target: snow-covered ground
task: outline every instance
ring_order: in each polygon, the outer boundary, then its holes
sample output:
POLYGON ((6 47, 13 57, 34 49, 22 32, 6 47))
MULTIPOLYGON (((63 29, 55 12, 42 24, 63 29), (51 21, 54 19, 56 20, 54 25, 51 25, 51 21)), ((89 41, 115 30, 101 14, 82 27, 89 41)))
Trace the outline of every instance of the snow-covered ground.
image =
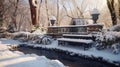
MULTIPOLYGON (((39 47, 45 48, 48 49, 57 49, 70 52, 71 52, 73 56, 73 54, 85 55, 90 57, 94 57, 93 56, 97 58, 100 57, 101 57, 105 60, 106 60, 111 63, 115 61, 120 63, 120 54, 114 55, 116 54, 113 54, 111 50, 107 49, 109 50, 105 49, 107 50, 98 50, 95 48, 94 47, 89 49, 89 50, 84 51, 84 50, 77 46, 78 47, 72 46, 67 46, 69 45, 65 46, 58 46, 58 42, 57 41, 53 41, 52 44, 48 45, 38 44, 33 44, 30 42, 24 42, 24 44, 27 44, 28 46, 39 47)), ((23 44, 23 43, 18 41, 17 40, 7 39, 3 39, 5 38, 1 39, 0 38, 1 43, 8 45, 16 45, 23 44)))
POLYGON ((19 44, 20 42, 14 40, 10 40, 2 39, 0 40, 2 44, 0 44, 0 67, 65 67, 62 63, 57 60, 50 60, 48 59, 44 56, 38 56, 34 54, 23 54, 22 52, 16 51, 10 51, 8 50, 8 46, 6 45, 15 44, 19 44))
POLYGON ((73 46, 67 46, 69 45, 65 46, 58 46, 57 41, 55 41, 50 45, 46 45, 32 44, 28 44, 29 46, 38 47, 46 48, 53 49, 58 49, 66 51, 72 52, 76 54, 78 54, 82 55, 80 54, 84 55, 98 57, 103 57, 103 59, 108 60, 110 62, 115 61, 120 62, 120 54, 116 55, 111 52, 109 51, 111 50, 98 50, 94 48, 92 48, 88 50, 84 51, 83 49, 80 49, 80 47, 76 46, 77 47, 73 46))
POLYGON ((0 43, 4 44, 5 45, 18 45, 22 43, 17 40, 10 39, 2 38, 1 40, 0 38, 0 43))

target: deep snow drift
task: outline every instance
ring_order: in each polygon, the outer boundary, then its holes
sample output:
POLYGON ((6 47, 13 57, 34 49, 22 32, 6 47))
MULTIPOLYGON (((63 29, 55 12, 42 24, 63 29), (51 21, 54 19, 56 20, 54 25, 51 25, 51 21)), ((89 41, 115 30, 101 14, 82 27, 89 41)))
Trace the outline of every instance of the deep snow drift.
MULTIPOLYGON (((57 60, 50 60, 48 59, 44 56, 38 56, 34 54, 24 54, 21 52, 17 51, 13 51, 13 52, 8 50, 8 46, 7 46, 4 44, 0 44, 0 67, 65 67, 62 63, 57 60)), ((10 40, 7 41, 10 42, 10 40)), ((14 40, 13 44, 15 42, 14 40)))

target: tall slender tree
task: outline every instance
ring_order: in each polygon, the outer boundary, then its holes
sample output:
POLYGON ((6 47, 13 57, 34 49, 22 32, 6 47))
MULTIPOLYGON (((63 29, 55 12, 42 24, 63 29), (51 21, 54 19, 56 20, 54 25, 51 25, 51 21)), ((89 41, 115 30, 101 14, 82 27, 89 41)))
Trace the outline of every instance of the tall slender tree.
POLYGON ((113 25, 116 25, 117 23, 117 17, 115 9, 115 0, 107 0, 107 5, 109 9, 110 12, 113 25))
POLYGON ((4 26, 3 25, 3 16, 4 14, 3 15, 4 7, 4 3, 3 5, 4 1, 5 0, 0 0, 0 27, 4 26))
POLYGON ((14 25, 14 26, 17 30, 17 24, 16 20, 18 7, 19 5, 18 6, 19 0, 16 0, 14 4, 15 8, 14 13, 13 11, 12 21, 14 25))
POLYGON ((38 0, 29 0, 30 7, 31 13, 32 24, 36 27, 38 24, 38 0))
POLYGON ((117 3, 118 7, 117 10, 118 8, 117 15, 118 19, 120 20, 120 0, 116 0, 119 1, 117 3))

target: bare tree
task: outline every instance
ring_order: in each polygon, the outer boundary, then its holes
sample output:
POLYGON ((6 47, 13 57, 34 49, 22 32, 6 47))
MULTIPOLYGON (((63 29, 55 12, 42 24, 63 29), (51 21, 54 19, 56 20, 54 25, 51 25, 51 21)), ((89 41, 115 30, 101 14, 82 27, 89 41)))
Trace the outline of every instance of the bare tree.
POLYGON ((49 19, 49 15, 48 11, 49 13, 48 8, 48 1, 46 0, 45 1, 46 13, 47 22, 47 26, 51 25, 48 23, 49 19))
POLYGON ((5 0, 0 0, 0 27, 4 26, 3 25, 3 18, 4 12, 3 14, 4 7, 4 3, 3 5, 4 1, 5 0))
POLYGON ((69 15, 69 11, 68 11, 66 6, 65 5, 66 1, 63 1, 62 3, 64 10, 65 8, 66 16, 67 16, 71 18, 73 18, 73 17, 69 15))
POLYGON ((16 30, 21 31, 19 30, 23 30, 23 28, 27 28, 28 25, 29 28, 31 24, 30 14, 29 5, 27 3, 26 4, 24 0, 5 0, 4 7, 4 19, 5 23, 4 21, 6 27, 8 27, 8 31, 9 30, 12 30, 10 29, 9 28, 12 27, 12 29, 17 28, 16 30), (26 27, 25 25, 27 22, 27 26, 26 27))
POLYGON ((15 7, 12 17, 12 22, 16 29, 17 29, 17 24, 16 20, 18 7, 19 0, 15 0, 13 4, 15 7))
POLYGON ((119 9, 119 15, 118 13, 119 17, 119 21, 120 19, 120 0, 118 0, 119 5, 118 3, 119 9))
POLYGON ((118 23, 119 22, 120 24, 120 0, 114 0, 116 1, 115 6, 115 8, 117 19, 119 19, 118 23))
POLYGON ((20 1, 21 0, 6 0, 6 5, 5 3, 6 8, 6 12, 7 11, 5 16, 9 15, 7 16, 9 17, 5 19, 7 19, 11 18, 11 22, 9 19, 7 22, 9 21, 10 23, 8 25, 8 30, 9 32, 13 32, 13 31, 17 30, 17 20, 18 12, 20 4, 19 5, 20 1), (8 6, 7 7, 7 5, 8 5, 8 6), (10 6, 10 7, 9 8, 9 6, 10 6))
POLYGON ((117 19, 115 11, 115 6, 114 5, 115 1, 113 0, 107 0, 107 4, 110 12, 113 25, 116 25, 117 23, 117 19))
POLYGON ((87 4, 85 2, 87 1, 83 0, 81 4, 82 5, 78 5, 78 2, 76 0, 72 0, 72 3, 74 7, 74 13, 76 13, 78 18, 84 18, 83 12, 84 12, 87 7, 87 4), (86 4, 86 5, 85 6, 85 4, 86 4))
POLYGON ((60 11, 59 8, 60 10, 59 5, 59 0, 57 0, 57 25, 59 26, 60 25, 59 20, 59 15, 60 11))
POLYGON ((35 26, 37 26, 38 22, 38 0, 29 0, 30 7, 31 13, 32 24, 35 26))

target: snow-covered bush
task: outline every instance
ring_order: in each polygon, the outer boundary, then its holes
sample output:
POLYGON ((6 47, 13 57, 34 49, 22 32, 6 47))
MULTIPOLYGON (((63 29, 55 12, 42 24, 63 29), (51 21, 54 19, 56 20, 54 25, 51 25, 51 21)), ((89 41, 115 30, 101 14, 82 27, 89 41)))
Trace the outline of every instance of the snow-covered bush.
POLYGON ((40 44, 47 45, 51 44, 52 40, 51 42, 51 38, 45 35, 40 35, 36 36, 32 41, 31 39, 32 43, 36 44, 40 44))
POLYGON ((104 32, 99 32, 98 34, 97 32, 96 39, 96 47, 99 49, 103 48, 101 49, 111 47, 112 45, 116 43, 120 43, 120 32, 106 32, 102 33, 104 32))
POLYGON ((113 49, 113 53, 116 54, 118 54, 120 50, 120 43, 116 43, 114 44, 113 44, 111 48, 113 49))
POLYGON ((31 33, 27 32, 29 33, 23 32, 19 32, 16 34, 15 35, 13 38, 13 39, 18 40, 22 42, 27 42, 35 44, 45 44, 46 45, 51 44, 52 41, 51 40, 52 38, 46 35, 40 34, 35 34, 31 33))
POLYGON ((44 35, 37 35, 31 38, 33 39, 31 39, 32 43, 36 44, 34 43, 38 44, 41 44, 42 42, 42 38, 43 40, 44 35))
POLYGON ((101 33, 103 32, 99 32, 98 31, 96 40, 105 41, 110 41, 108 40, 112 41, 110 40, 115 40, 117 36, 113 33, 115 32, 107 32, 101 33))
POLYGON ((52 41, 51 40, 49 37, 44 37, 42 40, 42 44, 47 45, 51 44, 52 41))
POLYGON ((119 24, 117 25, 116 25, 109 29, 112 31, 120 31, 120 24, 119 24))
POLYGON ((24 42, 28 41, 28 39, 30 35, 30 33, 22 33, 24 32, 20 33, 22 32, 18 33, 13 37, 13 39, 18 40, 24 42))
POLYGON ((11 33, 5 32, 4 33, 0 33, 0 38, 11 38, 11 33))

